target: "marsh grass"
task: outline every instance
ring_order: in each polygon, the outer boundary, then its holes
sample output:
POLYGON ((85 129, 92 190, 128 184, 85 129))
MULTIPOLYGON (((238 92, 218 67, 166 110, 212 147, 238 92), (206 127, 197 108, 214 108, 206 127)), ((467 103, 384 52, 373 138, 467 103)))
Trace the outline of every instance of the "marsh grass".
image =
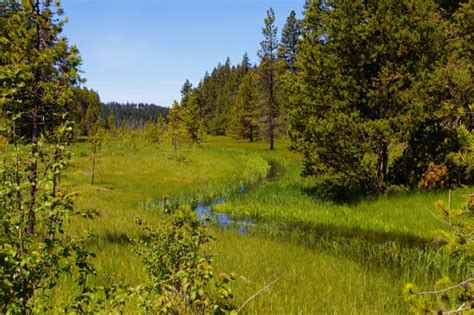
MULTIPOLYGON (((213 229, 217 241, 212 245, 217 272, 237 272, 238 278, 234 286, 237 305, 278 277, 282 278, 245 308, 246 313, 280 313, 379 314, 408 312, 401 293, 405 281, 415 281, 429 288, 440 274, 449 274, 455 278, 467 273, 463 261, 454 259, 432 244, 431 239, 433 231, 443 227, 426 211, 437 199, 447 199, 447 191, 435 194, 417 192, 393 194, 374 199, 368 199, 352 205, 336 204, 317 198, 312 191, 313 180, 300 177, 299 157, 287 150, 284 142, 277 144, 277 150, 270 152, 263 143, 252 144, 223 137, 209 137, 206 141, 192 149, 179 152, 185 158, 177 160, 168 146, 147 146, 139 140, 134 147, 124 147, 117 141, 108 142, 97 157, 96 184, 90 185, 91 168, 90 147, 87 143, 76 143, 73 148, 74 155, 63 182, 68 190, 80 193, 75 205, 81 209, 95 208, 101 212, 100 217, 91 221, 79 219, 71 222, 71 233, 96 235, 88 246, 98 255, 94 260, 98 276, 96 280, 101 286, 116 283, 133 286, 138 285, 144 277, 144 270, 139 258, 133 252, 132 239, 140 237, 140 229, 135 222, 137 216, 153 226, 160 223, 165 202, 173 207, 183 204, 206 203, 225 195, 227 201, 213 209, 238 217, 249 217, 259 226, 250 233, 242 235, 236 232, 213 229), (237 193, 244 184, 247 188, 246 193, 237 193)), ((68 299, 68 279, 63 279, 62 285, 56 296, 58 300, 68 299)), ((468 190, 453 191, 452 203, 457 203, 468 190)), ((132 302, 126 311, 135 312, 132 302)))

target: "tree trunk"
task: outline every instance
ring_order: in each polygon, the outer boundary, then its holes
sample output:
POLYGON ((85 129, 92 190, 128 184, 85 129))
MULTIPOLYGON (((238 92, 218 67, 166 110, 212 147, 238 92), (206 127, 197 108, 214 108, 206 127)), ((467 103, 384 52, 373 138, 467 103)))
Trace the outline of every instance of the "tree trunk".
POLYGON ((273 90, 274 88, 274 84, 273 63, 268 66, 270 67, 269 80, 269 99, 270 103, 269 104, 270 108, 269 115, 269 134, 270 146, 270 150, 274 150, 274 119, 276 115, 274 96, 273 90))
MULTIPOLYGON (((37 186, 38 178, 38 161, 36 156, 38 151, 38 107, 41 101, 41 92, 38 84, 34 91, 34 107, 32 113, 32 138, 31 136, 32 144, 32 157, 30 183, 31 184, 30 191, 30 201, 28 209, 28 218, 26 230, 27 235, 30 235, 34 233, 35 223, 36 219, 34 210, 34 206, 36 202, 36 196, 38 188, 37 186)), ((35 20, 36 24, 36 30, 37 40, 36 47, 40 52, 42 49, 41 38, 39 22, 35 20)), ((39 0, 35 1, 35 12, 38 18, 40 14, 40 5, 39 0)), ((44 74, 37 72, 35 75, 37 80, 39 83, 44 74)))
POLYGON ((94 152, 93 159, 92 172, 91 185, 94 185, 95 180, 95 176, 96 160, 96 156, 94 152))
POLYGON ((37 169, 38 167, 37 157, 38 147, 37 121, 38 111, 37 105, 36 104, 32 114, 32 156, 33 160, 31 165, 30 190, 30 200, 28 210, 27 234, 30 235, 34 233, 35 221, 35 217, 34 206, 36 202, 37 187, 38 171, 37 169))
POLYGON ((387 170, 388 162, 388 149, 386 143, 382 143, 379 150, 379 156, 377 166, 377 177, 381 183, 385 183, 386 179, 387 170))

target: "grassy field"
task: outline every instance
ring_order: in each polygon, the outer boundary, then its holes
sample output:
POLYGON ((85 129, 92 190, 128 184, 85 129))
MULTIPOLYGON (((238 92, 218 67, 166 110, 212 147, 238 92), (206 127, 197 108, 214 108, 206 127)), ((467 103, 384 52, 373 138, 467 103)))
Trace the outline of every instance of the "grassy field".
MULTIPOLYGON (((75 206, 81 209, 98 209, 102 216, 92 221, 77 219, 72 222, 72 233, 94 233, 96 237, 89 247, 98 254, 94 262, 98 272, 98 281, 103 284, 118 282, 133 285, 139 284, 144 274, 143 268, 129 241, 140 233, 135 221, 138 216, 152 224, 160 224, 160 215, 157 206, 164 197, 176 204, 206 202, 224 195, 227 201, 214 209, 239 217, 250 217, 259 227, 244 235, 231 231, 212 229, 217 241, 212 244, 217 272, 234 272, 238 275, 235 283, 236 305, 240 304, 271 281, 278 280, 270 289, 260 295, 244 309, 249 313, 301 313, 368 314, 407 313, 407 309, 402 299, 401 291, 405 282, 416 281, 428 288, 439 275, 446 273, 461 277, 466 271, 462 263, 454 260, 432 245, 431 239, 434 231, 443 227, 425 210, 439 199, 447 199, 447 193, 401 193, 363 201, 355 205, 339 205, 318 199, 312 192, 312 180, 299 177, 299 156, 286 150, 286 143, 277 143, 277 151, 270 152, 265 144, 251 144, 222 137, 211 137, 194 149, 181 152, 182 159, 177 160, 167 145, 146 146, 140 142, 133 146, 124 146, 117 141, 108 142, 99 155, 95 186, 90 184, 91 172, 90 149, 88 143, 78 143, 73 146, 74 155, 65 180, 68 190, 80 192, 75 206), (268 160, 275 164, 278 176, 270 180, 264 179, 269 169, 268 160), (258 183, 250 186, 247 192, 235 194, 243 184, 258 183)), ((453 191, 452 203, 457 204, 468 189, 453 191)), ((59 292, 60 298, 67 298, 67 289, 59 292)))

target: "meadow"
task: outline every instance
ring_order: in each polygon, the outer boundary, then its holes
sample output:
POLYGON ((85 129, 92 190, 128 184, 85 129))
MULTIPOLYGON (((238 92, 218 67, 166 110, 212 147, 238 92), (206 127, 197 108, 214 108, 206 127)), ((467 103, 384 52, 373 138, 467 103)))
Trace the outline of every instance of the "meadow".
MULTIPOLYGON (((206 203, 224 195, 225 202, 214 207, 214 211, 242 218, 249 218, 256 224, 243 234, 231 228, 227 230, 211 227, 216 240, 211 245, 216 272, 236 273, 236 280, 233 285, 236 305, 240 305, 261 288, 275 280, 275 284, 259 295, 246 306, 245 313, 400 314, 408 311, 402 295, 402 290, 406 282, 414 281, 424 288, 431 288, 438 277, 446 274, 457 280, 469 273, 463 262, 452 258, 433 243, 434 230, 445 228, 425 209, 432 208, 436 200, 450 198, 453 205, 458 205, 469 189, 454 190, 449 197, 447 191, 435 193, 421 192, 400 192, 345 205, 319 199, 313 192, 313 180, 300 177, 300 159, 297 154, 289 152, 285 141, 277 142, 277 149, 271 153, 263 143, 250 143, 223 137, 210 137, 192 149, 181 149, 177 156, 168 144, 148 145, 139 140, 133 144, 124 144, 117 140, 108 141, 98 156, 95 185, 91 185, 90 143, 84 142, 74 143, 72 160, 66 172, 64 183, 69 191, 77 191, 79 195, 75 204, 78 209, 97 209, 101 215, 93 220, 74 219, 69 229, 78 234, 91 233, 95 235, 88 245, 96 254, 97 282, 105 285, 117 282, 132 286, 139 284, 145 273, 139 258, 134 254, 131 240, 141 234, 135 219, 140 218, 151 224, 160 224, 161 208, 164 202, 176 205, 206 203), (246 192, 237 193, 245 185, 246 192)), ((59 299, 67 299, 67 280, 57 293, 59 299)), ((135 307, 129 306, 126 310, 133 312, 135 307)))

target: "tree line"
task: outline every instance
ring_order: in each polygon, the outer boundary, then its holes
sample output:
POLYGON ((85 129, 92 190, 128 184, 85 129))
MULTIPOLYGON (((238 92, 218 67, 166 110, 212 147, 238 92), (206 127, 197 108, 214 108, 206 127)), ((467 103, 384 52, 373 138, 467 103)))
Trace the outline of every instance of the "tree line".
POLYGON ((73 97, 65 110, 69 115, 71 120, 75 121, 77 134, 83 136, 92 135, 97 128, 116 129, 124 125, 131 129, 139 129, 144 128, 147 122, 151 122, 155 123, 161 118, 166 119, 169 109, 164 107, 153 104, 128 102, 126 103, 112 102, 102 103, 97 92, 92 89, 83 86, 72 88, 73 97))
POLYGON ((281 39, 278 38, 278 30, 276 26, 274 10, 270 9, 267 14, 262 31, 264 37, 261 43, 261 48, 258 52, 259 60, 259 65, 252 65, 248 53, 244 54, 241 62, 237 65, 232 65, 229 57, 224 64, 219 64, 210 73, 206 72, 203 78, 194 89, 187 80, 183 89, 189 90, 199 110, 200 117, 207 131, 214 135, 229 135, 235 138, 247 139, 252 142, 261 139, 267 139, 272 149, 274 145, 274 139, 278 136, 284 134, 288 112, 284 102, 287 89, 283 80, 288 74, 296 72, 296 48, 301 35, 302 23, 296 18, 296 14, 293 10, 287 20, 281 35, 281 39))
POLYGON ((229 58, 205 75, 194 89, 188 81, 183 88, 186 101, 175 105, 186 107, 186 102, 199 113, 200 123, 209 133, 254 141, 260 139, 268 141, 270 149, 274 149, 274 139, 281 135, 289 136, 292 150, 299 152, 303 155, 302 175, 315 177, 320 194, 337 199, 344 199, 406 187, 437 188, 450 187, 473 183, 473 63, 473 1, 432 1, 426 0, 394 1, 306 1, 302 19, 298 19, 294 10, 289 16, 279 38, 273 9, 268 10, 264 23, 258 64, 252 65, 246 52, 240 64, 232 66, 229 58))
MULTIPOLYGON (((144 226, 141 237, 133 242, 136 252, 142 260, 146 270, 142 285, 133 288, 117 283, 99 287, 95 282, 96 271, 90 259, 95 255, 87 249, 94 237, 71 234, 68 229, 71 218, 87 220, 97 216, 97 210, 79 211, 72 206, 75 194, 62 184, 62 177, 71 155, 68 146, 77 134, 88 135, 93 145, 93 164, 102 144, 103 125, 101 104, 97 93, 81 86, 83 82, 79 69, 81 62, 78 49, 61 34, 65 21, 59 0, 7 0, 0 3, 0 238, 0 314, 64 313, 86 314, 99 313, 122 313, 126 303, 133 303, 142 313, 225 313, 235 309, 231 287, 232 275, 214 277, 208 243, 212 238, 190 208, 184 206, 179 209, 166 209, 158 231, 140 220, 139 224, 144 226), (56 299, 61 281, 66 281, 71 290, 67 299, 56 299)), ((158 119, 167 111, 151 105, 130 105, 122 107, 116 104, 109 107, 116 110, 124 127, 130 122, 140 123, 141 119, 158 119)))
POLYGON ((132 129, 137 129, 144 128, 147 122, 151 122, 156 123, 160 118, 166 119, 169 111, 169 108, 156 105, 157 104, 139 103, 127 103, 110 102, 106 103, 102 103, 101 106, 102 110, 101 114, 104 122, 104 127, 108 129, 113 128, 119 128, 121 124, 126 124, 132 129))

